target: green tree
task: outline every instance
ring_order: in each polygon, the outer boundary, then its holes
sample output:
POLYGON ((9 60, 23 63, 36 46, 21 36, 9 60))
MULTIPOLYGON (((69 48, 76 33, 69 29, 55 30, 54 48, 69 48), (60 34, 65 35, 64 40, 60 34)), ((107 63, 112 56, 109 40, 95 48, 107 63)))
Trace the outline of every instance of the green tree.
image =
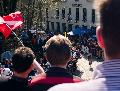
POLYGON ((41 29, 44 23, 43 22, 43 12, 46 10, 43 10, 47 7, 52 8, 56 6, 58 1, 60 0, 19 0, 19 2, 17 4, 17 10, 19 10, 23 13, 25 21, 25 23, 24 23, 26 28, 29 29, 34 28, 41 29))
POLYGON ((0 15, 3 16, 1 15, 6 15, 15 11, 17 2, 19 0, 0 0, 0 15))

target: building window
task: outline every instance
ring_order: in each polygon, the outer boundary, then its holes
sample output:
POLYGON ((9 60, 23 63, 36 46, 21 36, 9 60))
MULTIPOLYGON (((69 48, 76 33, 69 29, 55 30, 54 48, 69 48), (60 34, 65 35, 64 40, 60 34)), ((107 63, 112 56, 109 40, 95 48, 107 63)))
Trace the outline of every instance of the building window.
POLYGON ((67 14, 71 15, 71 8, 69 8, 69 13, 67 14))
POLYGON ((48 8, 46 8, 46 18, 48 18, 48 8))
POLYGON ((57 33, 60 33, 60 22, 56 22, 57 29, 57 33))
POLYGON ((54 22, 51 22, 51 28, 54 33, 55 28, 54 30, 54 22))
POLYGON ((87 22, 87 9, 85 8, 83 8, 83 22, 87 22))
POLYGON ((74 1, 78 1, 80 0, 76 0, 74 1))
POLYGON ((69 8, 68 19, 67 21, 70 22, 72 19, 71 12, 71 8, 69 8))
POLYGON ((49 21, 45 22, 47 23, 47 31, 49 31, 49 21))
POLYGON ((72 31, 72 28, 73 24, 68 24, 68 32, 72 31))
POLYGON ((56 19, 59 19, 59 9, 56 9, 56 19))
POLYGON ((65 19, 65 8, 63 8, 62 11, 62 19, 65 19))
POLYGON ((79 8, 76 8, 76 22, 79 21, 79 8))
POLYGON ((95 9, 92 9, 92 22, 94 25, 95 21, 95 9))
POLYGON ((65 32, 66 32, 66 23, 62 23, 62 31, 65 32))
POLYGON ((44 15, 43 19, 44 23, 46 21, 46 17, 44 15))

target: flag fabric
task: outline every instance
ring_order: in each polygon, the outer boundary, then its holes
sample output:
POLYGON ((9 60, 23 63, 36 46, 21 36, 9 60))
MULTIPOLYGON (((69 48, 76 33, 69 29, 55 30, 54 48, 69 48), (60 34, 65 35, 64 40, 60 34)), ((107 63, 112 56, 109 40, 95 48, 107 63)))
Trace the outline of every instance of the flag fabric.
POLYGON ((21 14, 22 13, 18 11, 14 13, 12 13, 6 16, 0 17, 0 32, 6 37, 4 38, 8 38, 8 37, 11 33, 11 31, 18 28, 22 25, 23 21, 23 19, 21 14))
POLYGON ((22 25, 23 21, 22 15, 21 12, 17 11, 17 12, 9 14, 10 15, 4 16, 3 17, 3 18, 7 25, 9 25, 9 27, 13 30, 18 28, 22 25))
POLYGON ((11 34, 11 30, 6 24, 2 17, 0 17, 0 31, 4 36, 5 38, 9 38, 7 37, 11 34))
POLYGON ((0 16, 0 24, 1 24, 5 23, 4 19, 0 16))

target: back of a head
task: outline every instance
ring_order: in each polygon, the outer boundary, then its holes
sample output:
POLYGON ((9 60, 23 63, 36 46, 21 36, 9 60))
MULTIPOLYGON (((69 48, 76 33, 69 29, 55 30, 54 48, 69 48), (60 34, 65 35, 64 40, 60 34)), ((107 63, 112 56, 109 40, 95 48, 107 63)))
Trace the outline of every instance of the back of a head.
POLYGON ((96 0, 97 3, 100 3, 99 9, 100 15, 100 23, 103 29, 102 31, 102 35, 104 39, 104 41, 106 48, 106 53, 110 56, 116 55, 116 54, 120 53, 120 0, 96 0))
POLYGON ((56 65, 54 66, 61 65, 67 65, 65 64, 69 61, 71 54, 71 44, 70 40, 65 37, 61 35, 56 35, 52 37, 46 42, 45 49, 46 47, 46 53, 47 59, 50 63, 52 65, 56 65))
POLYGON ((29 68, 33 62, 33 61, 35 57, 34 53, 33 52, 30 48, 26 47, 20 47, 16 49, 13 55, 12 60, 13 66, 13 70, 18 73, 20 73, 25 72, 28 68, 29 70, 29 68))

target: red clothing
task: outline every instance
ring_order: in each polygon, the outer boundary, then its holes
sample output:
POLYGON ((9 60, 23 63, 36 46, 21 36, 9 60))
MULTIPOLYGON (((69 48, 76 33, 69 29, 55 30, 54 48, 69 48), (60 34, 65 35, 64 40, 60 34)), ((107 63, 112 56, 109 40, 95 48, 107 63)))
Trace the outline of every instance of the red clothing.
POLYGON ((36 77, 32 80, 30 84, 30 89, 31 87, 32 91, 46 91, 51 87, 58 84, 65 83, 73 83, 82 81, 79 79, 80 78, 74 77, 68 73, 66 69, 55 67, 52 68, 45 73, 47 74, 43 74, 36 77))
POLYGON ((47 77, 44 75, 40 75, 36 77, 30 82, 30 86, 33 86, 35 84, 39 84, 37 83, 42 84, 56 84, 67 83, 71 83, 80 82, 80 79, 76 78, 72 78, 62 77, 47 77))
POLYGON ((36 39, 34 38, 32 38, 32 44, 35 45, 36 41, 36 39))

